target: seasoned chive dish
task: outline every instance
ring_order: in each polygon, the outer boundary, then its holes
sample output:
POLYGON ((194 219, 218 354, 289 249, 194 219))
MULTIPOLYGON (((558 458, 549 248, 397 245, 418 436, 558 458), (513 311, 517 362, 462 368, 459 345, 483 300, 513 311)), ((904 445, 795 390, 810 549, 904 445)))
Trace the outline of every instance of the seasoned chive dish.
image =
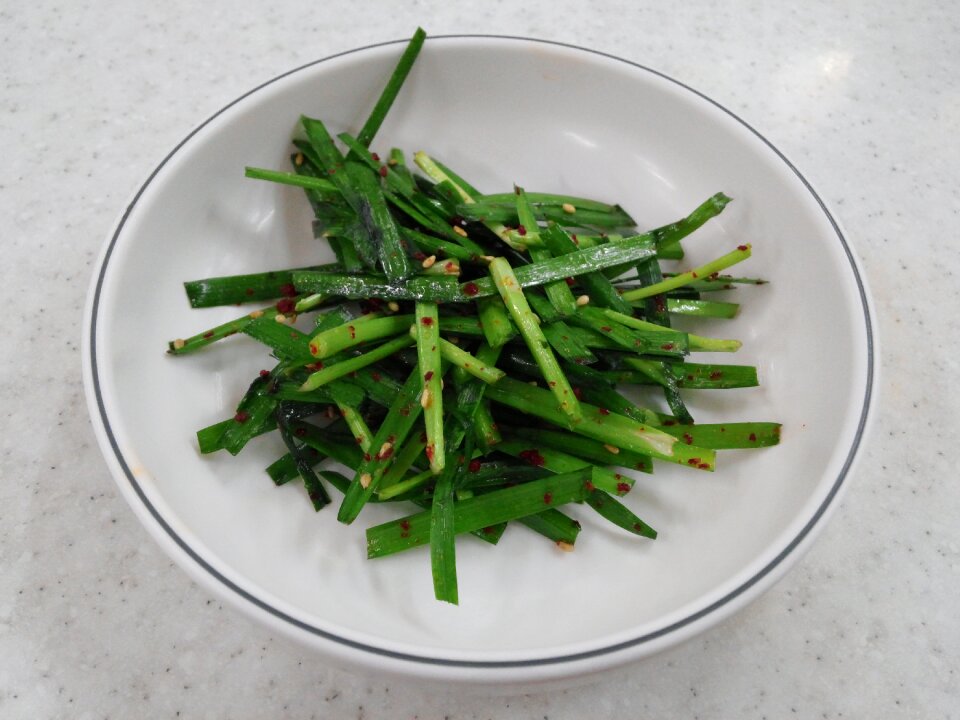
POLYGON ((352 524, 368 503, 397 503, 397 519, 366 529, 367 555, 374 559, 428 544, 437 599, 458 602, 454 539, 466 533, 495 546, 509 525, 522 525, 566 551, 574 550, 584 513, 593 513, 641 539, 658 535, 627 497, 639 473, 653 473, 655 461, 672 462, 696 472, 713 471, 719 450, 777 445, 781 426, 772 422, 696 424, 685 400, 685 390, 725 390, 757 386, 757 369, 749 365, 690 361, 694 353, 735 353, 742 343, 672 328, 674 317, 700 318, 719 324, 737 314, 738 304, 716 298, 715 292, 764 281, 720 274, 751 256, 750 244, 720 249, 712 262, 684 271, 682 240, 723 211, 731 199, 719 192, 670 225, 640 231, 624 207, 603 201, 506 187, 480 189, 427 152, 371 151, 371 145, 425 41, 419 29, 407 46, 368 119, 356 134, 334 134, 320 119, 301 117, 302 133, 292 142, 289 171, 247 167, 247 177, 301 188, 314 211, 318 258, 333 255, 334 263, 185 282, 192 308, 261 303, 237 319, 169 344, 169 353, 184 356, 237 333, 265 346, 265 365, 239 402, 233 416, 197 432, 200 451, 239 453, 255 437, 276 431, 287 451, 265 470, 276 485, 301 481, 316 511, 338 499, 337 520, 352 524))

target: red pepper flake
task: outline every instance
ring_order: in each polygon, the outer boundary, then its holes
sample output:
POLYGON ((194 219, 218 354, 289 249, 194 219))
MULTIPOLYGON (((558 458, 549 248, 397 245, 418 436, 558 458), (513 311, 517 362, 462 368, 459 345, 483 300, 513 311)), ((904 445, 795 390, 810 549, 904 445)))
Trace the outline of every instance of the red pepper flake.
POLYGON ((581 388, 579 387, 573 387, 572 389, 575 396, 578 400, 583 400, 583 393, 581 388))
POLYGON ((694 271, 691 271, 691 277, 695 279, 699 278, 698 277, 698 274, 694 271))
POLYGON ((748 246, 746 245, 738 245, 737 248, 740 251, 746 251, 748 248, 748 246))
POLYGON ((419 261, 425 260, 427 256, 421 251, 417 251, 413 254, 413 258, 419 261))
POLYGON ((319 351, 318 346, 314 343, 312 342, 308 344, 308 348, 311 354, 313 355, 317 355, 319 351))
POLYGON ((245 293, 249 298, 249 296, 253 296, 255 292, 253 288, 247 288, 245 289, 245 293))
POLYGON ((579 244, 579 242, 578 238, 576 234, 571 234, 571 238, 575 244, 579 244))
POLYGON ((692 374, 688 374, 685 378, 689 381, 693 381, 694 379, 694 375, 692 374))
POLYGON ((380 162, 380 157, 378 153, 374 152, 371 153, 371 158, 376 162, 380 162))
POLYGON ((371 374, 371 378, 376 382, 380 382, 381 378, 381 376, 379 372, 373 371, 371 374))
POLYGON ((612 332, 612 328, 609 326, 601 326, 600 329, 604 332, 608 332, 606 333, 612 332))
POLYGON ((662 295, 658 295, 653 298, 655 310, 659 313, 666 312, 667 309, 665 297, 662 295))
POLYGON ((592 492, 595 488, 594 483, 593 485, 592 481, 587 481, 584 486, 585 488, 588 492, 592 492))
POLYGON ((709 375, 709 379, 713 380, 717 380, 721 378, 723 375, 722 371, 712 371, 709 375))
POLYGON ((481 466, 481 463, 479 459, 472 459, 468 467, 469 472, 474 473, 480 470, 481 466))
POLYGON ((698 468, 704 470, 710 469, 711 466, 707 463, 702 463, 698 465, 698 468))
POLYGON ((755 442, 757 441, 757 437, 755 433, 751 433, 748 437, 749 441, 751 442, 755 442))
POLYGON ((379 169, 379 174, 382 178, 386 178, 387 174, 387 168, 385 165, 381 165, 379 169))
POLYGON ((557 383, 554 381, 549 381, 549 383, 548 383, 550 387, 555 387, 557 383))
POLYGON ((471 297, 477 295, 479 292, 479 288, 474 282, 469 282, 464 285, 463 290, 464 294, 471 297))
POLYGON ((448 261, 444 266, 447 272, 452 273, 455 271, 457 266, 452 261, 448 261))
POLYGON ((628 492, 631 488, 630 484, 625 482, 621 482, 617 484, 617 493, 624 493, 628 492))
POLYGON ((488 526, 483 528, 483 533, 489 535, 495 534, 497 530, 494 526, 488 526))
POLYGON ((373 459, 370 453, 364 453, 364 460, 365 462, 369 462, 373 459))
POLYGON ((671 351, 675 348, 673 343, 666 343, 662 345, 661 344, 661 349, 665 351, 671 351))
POLYGON ((249 414, 244 411, 239 411, 235 414, 234 419, 235 421, 242 424, 249 420, 249 414))
POLYGON ((524 225, 520 224, 517 228, 517 232, 520 236, 524 236, 528 233, 524 225))
POLYGON ((644 532, 645 530, 644 526, 640 523, 635 523, 633 526, 634 531, 640 533, 644 532))
POLYGON ((689 463, 688 464, 692 466, 696 466, 700 464, 701 460, 700 458, 690 458, 687 462, 689 463))
MULTIPOLYGON (((393 447, 390 447, 384 452, 378 454, 377 459, 384 460, 390 458, 394 453, 393 447)), ((359 438, 358 441, 359 443, 359 438)))
POLYGON ((599 406, 598 411, 600 415, 606 416, 610 415, 610 411, 607 409, 599 406))
POLYGON ((548 505, 552 503, 553 498, 552 493, 548 492, 543 495, 543 502, 548 505))
POLYGON ((719 429, 719 432, 726 432, 726 428, 723 426, 722 425, 719 429))
POLYGON ((424 374, 424 381, 430 381, 434 375, 434 371, 429 371, 424 374))
POLYGON ((287 297, 293 297, 297 295, 297 291, 292 283, 285 283, 279 287, 279 291, 282 296, 287 297))
POLYGON ((295 303, 292 299, 288 298, 284 298, 276 303, 276 308, 278 312, 284 314, 293 312, 295 308, 295 303))
POLYGON ((433 445, 426 445, 425 451, 428 461, 432 463, 434 459, 435 450, 433 445))
POLYGON ((270 371, 265 369, 261 369, 259 372, 259 377, 264 378, 269 377, 270 373, 270 371))
POLYGON ((663 423, 664 426, 671 426, 676 425, 676 421, 672 420, 664 420, 663 423))
POLYGON ((420 437, 420 442, 422 443, 426 443, 427 441, 427 436, 425 432, 421 432, 420 437))
POLYGON ((205 339, 208 339, 214 336, 214 332, 213 331, 209 331, 205 333, 201 336, 205 339))
POLYGON ((356 337, 356 333, 355 326, 353 325, 349 325, 348 330, 350 334, 351 339, 355 339, 356 337))
POLYGON ((429 326, 433 324, 433 318, 431 317, 424 317, 421 319, 421 323, 426 326, 429 326))
POLYGON ((693 437, 688 433, 684 433, 682 437, 686 444, 691 445, 693 444, 693 437))
POLYGON ((522 451, 518 454, 520 458, 526 461, 530 464, 539 467, 545 465, 545 460, 537 449, 528 449, 522 451))
MULTIPOLYGON (((362 444, 362 443, 364 439, 363 437, 359 437, 355 438, 355 443, 358 445, 362 444)), ((342 411, 341 414, 342 415, 343 415, 342 411)))
POLYGON ((573 286, 575 283, 575 279, 572 277, 569 277, 565 278, 565 281, 568 286, 573 286))
POLYGON ((297 437, 303 437, 307 435, 307 429, 302 427, 299 427, 294 430, 294 435, 297 437))

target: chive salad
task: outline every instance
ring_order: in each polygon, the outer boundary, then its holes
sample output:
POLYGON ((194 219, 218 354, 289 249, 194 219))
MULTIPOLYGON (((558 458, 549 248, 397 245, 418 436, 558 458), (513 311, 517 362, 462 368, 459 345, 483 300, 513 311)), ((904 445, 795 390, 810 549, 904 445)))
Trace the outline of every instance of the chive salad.
POLYGON ((779 423, 694 424, 683 390, 724 390, 758 385, 756 368, 747 365, 689 362, 691 352, 735 353, 741 343, 672 329, 674 315, 719 320, 735 316, 738 304, 712 299, 715 291, 764 281, 719 274, 751 256, 750 245, 741 245, 705 265, 683 272, 668 272, 660 263, 684 258, 680 241, 721 212, 731 200, 720 192, 671 225, 640 232, 622 206, 594 200, 514 189, 492 194, 481 192, 440 160, 420 151, 412 156, 417 173, 399 148, 380 156, 369 148, 423 45, 425 32, 417 29, 366 122, 355 136, 343 132, 335 138, 320 119, 301 117, 303 137, 293 141, 290 172, 247 167, 247 177, 302 188, 315 213, 314 236, 331 248, 337 262, 309 267, 189 281, 184 286, 194 308, 267 301, 272 304, 168 346, 172 355, 187 355, 238 332, 268 348, 273 367, 259 371, 232 417, 197 432, 200 451, 238 453, 256 436, 276 431, 288 451, 265 470, 276 485, 301 481, 316 511, 332 503, 331 488, 338 494, 337 520, 352 524, 367 503, 396 503, 403 517, 366 529, 368 556, 373 559, 429 544, 436 598, 458 603, 455 537, 466 533, 495 546, 509 524, 520 524, 570 552, 582 528, 572 513, 592 512, 641 539, 658 535, 622 498, 632 490, 635 472, 652 473, 654 460, 680 464, 694 471, 713 471, 718 449, 770 447, 779 441, 779 423), (624 390, 634 385, 663 396, 661 410, 640 406, 624 390))

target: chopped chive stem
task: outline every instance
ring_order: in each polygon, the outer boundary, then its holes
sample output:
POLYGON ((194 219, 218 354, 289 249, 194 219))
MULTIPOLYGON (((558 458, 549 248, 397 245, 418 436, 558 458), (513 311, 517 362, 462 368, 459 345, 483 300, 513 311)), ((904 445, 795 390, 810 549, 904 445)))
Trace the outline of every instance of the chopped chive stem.
MULTIPOLYGON (((421 456, 427 444, 427 439, 425 431, 413 431, 394 456, 394 461, 383 476, 378 488, 378 495, 382 495, 387 490, 403 480, 406 475, 421 456)), ((428 469, 428 475, 433 476, 428 469)))
POLYGON ((462 369, 472 376, 486 383, 491 384, 495 383, 506 375, 502 370, 484 363, 477 357, 446 340, 439 338, 439 347, 441 356, 450 363, 462 369))
MULTIPOLYGON (((516 457, 538 467, 543 467, 555 473, 571 472, 579 469, 595 467, 592 462, 558 450, 520 441, 506 440, 497 445, 497 451, 516 457)), ((620 495, 626 494, 633 487, 634 481, 631 477, 617 474, 605 468, 596 467, 593 482, 594 486, 607 492, 620 495)))
POLYGON ((362 367, 366 367, 389 357, 414 343, 413 337, 401 336, 388 341, 377 347, 363 354, 343 360, 334 364, 329 364, 310 375, 300 387, 301 391, 308 392, 334 380, 342 378, 362 367))
POLYGON ((426 451, 431 470, 437 475, 443 470, 446 456, 443 427, 443 396, 441 382, 441 356, 438 309, 435 303, 418 302, 416 306, 415 323, 411 330, 416 339, 419 372, 422 380, 421 404, 423 410, 427 441, 426 451))
POLYGON ((658 532, 651 527, 636 515, 620 501, 606 493, 599 490, 594 490, 586 497, 586 503, 607 520, 630 533, 650 539, 656 539, 658 532))
POLYGON ((494 347, 501 347, 517 335, 517 329, 511 320, 510 315, 502 300, 499 296, 481 298, 476 303, 477 312, 483 333, 488 344, 494 347))
POLYGON ((399 481, 388 486, 377 490, 376 496, 381 500, 388 500, 421 487, 436 479, 435 473, 430 469, 428 469, 399 481))
POLYGON ((184 288, 192 308, 202 308, 278 299, 286 297, 291 298, 297 295, 293 285, 293 271, 343 272, 342 266, 336 262, 331 264, 247 274, 206 278, 185 282, 184 288))
MULTIPOLYGON (((692 351, 735 352, 743 345, 739 340, 715 339, 687 333, 688 347, 692 351)), ((670 333, 677 332, 670 328, 646 321, 608 309, 603 309, 604 314, 609 318, 618 323, 638 330, 650 332, 670 333)))
POLYGON ((455 525, 455 480, 463 468, 463 458, 457 459, 457 451, 452 446, 444 464, 440 462, 440 474, 433 492, 430 514, 430 522, 429 537, 432 575, 436 599, 454 604, 458 604, 458 587, 456 570, 455 525))
POLYGON ((379 482, 393 458, 393 452, 383 455, 379 450, 388 441, 392 448, 404 443, 412 427, 419 417, 422 409, 418 399, 422 386, 419 368, 415 368, 408 376, 376 433, 370 447, 378 452, 369 455, 369 459, 365 456, 361 464, 353 465, 357 470, 338 512, 338 521, 349 524, 354 521, 366 503, 377 489, 379 482))
POLYGON ((370 114, 357 136, 358 141, 365 146, 369 146, 393 104, 400 90, 411 70, 421 50, 426 38, 426 33, 423 29, 418 27, 405 48, 387 83, 370 114))
POLYGON ((779 443, 781 428, 780 423, 760 422, 746 422, 742 423, 729 423, 685 425, 679 424, 661 425, 664 431, 698 446, 716 449, 738 449, 774 446, 779 443))
POLYGON ((355 408, 343 403, 337 403, 340 413, 355 439, 361 450, 368 452, 371 446, 372 434, 361 413, 355 408))
POLYGON ((681 287, 691 282, 727 268, 749 258, 751 254, 751 246, 747 244, 739 247, 729 253, 689 271, 665 279, 661 282, 656 284, 626 292, 622 296, 627 302, 631 302, 662 293, 681 287))
MULTIPOLYGON (((582 421, 570 427, 573 431, 615 447, 628 449, 679 464, 688 464, 689 459, 698 458, 697 469, 714 470, 715 455, 713 451, 686 444, 657 428, 585 403, 580 403, 583 414, 582 421)), ((547 391, 513 379, 507 376, 495 385, 488 386, 486 393, 491 400, 543 419, 561 427, 567 425, 566 418, 551 400, 551 394, 547 391)))
POLYGON ((740 306, 736 303, 686 298, 677 298, 667 297, 666 302, 668 312, 676 314, 698 317, 709 318, 732 319, 737 315, 740 306))
POLYGON ((509 262, 502 256, 490 262, 489 270, 498 290, 530 352, 536 361, 561 411, 570 422, 579 422, 581 415, 579 404, 568 381, 539 326, 536 317, 531 310, 509 262))
MULTIPOLYGON (((754 387, 759 384, 756 366, 688 363, 663 363, 663 372, 670 372, 675 378, 679 387, 689 389, 730 389, 754 387)), ((624 356, 623 363, 632 369, 638 371, 643 378, 629 372, 615 371, 607 373, 608 377, 618 382, 650 384, 651 362, 640 358, 624 356)))
POLYGON ((318 192, 323 199, 342 200, 340 192, 335 184, 325 179, 297 173, 284 172, 252 167, 245 167, 245 176, 252 179, 266 180, 271 182, 293 186, 318 192))
MULTIPOLYGON (((588 210, 610 213, 618 211, 622 212, 620 205, 604 203, 599 201, 575 196, 535 192, 527 192, 526 196, 529 203, 536 206, 549 206, 562 209, 565 204, 573 205, 577 211, 588 210)), ((514 193, 496 193, 480 195, 475 199, 479 202, 497 203, 508 204, 512 202, 514 193)), ((625 224, 633 226, 637 223, 632 221, 625 224)))
POLYGON ((603 465, 611 465, 651 473, 653 468, 651 458, 647 455, 622 448, 615 454, 610 452, 605 443, 582 436, 559 430, 548 430, 541 428, 519 427, 504 428, 511 437, 519 437, 530 443, 531 447, 543 446, 569 453, 581 458, 603 465))
POLYGON ((309 349, 313 356, 322 360, 363 343, 375 341, 405 333, 414 321, 414 315, 394 315, 385 317, 359 318, 329 329, 318 332, 310 338, 309 349))
MULTIPOLYGON (((582 469, 574 472, 550 477, 463 500, 455 505, 453 515, 453 528, 455 533, 469 532, 534 514, 551 507, 555 508, 571 502, 583 501, 588 493, 593 469, 582 469)), ((367 530, 367 549, 369 558, 382 557, 426 544, 430 541, 431 513, 423 512, 372 527, 367 530)))

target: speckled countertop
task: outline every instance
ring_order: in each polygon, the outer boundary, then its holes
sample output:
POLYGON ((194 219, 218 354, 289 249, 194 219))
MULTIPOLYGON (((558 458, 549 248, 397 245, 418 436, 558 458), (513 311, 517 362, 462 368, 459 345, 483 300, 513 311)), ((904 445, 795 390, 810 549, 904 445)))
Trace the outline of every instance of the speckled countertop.
POLYGON ((0 718, 91 718, 166 717, 471 718, 947 718, 960 716, 960 491, 946 448, 958 435, 958 323, 960 115, 958 16, 952 2, 693 2, 669 4, 530 0, 526 3, 372 2, 257 2, 59 3, 44 1, 0 6, 0 203, 5 340, 0 345, 3 431, 0 439, 0 718), (812 179, 846 226, 873 287, 882 345, 881 404, 875 430, 845 500, 814 548, 787 577, 748 609, 698 639, 586 687, 514 697, 437 694, 412 684, 349 675, 244 618, 195 585, 150 540, 119 495, 94 442, 83 401, 78 348, 83 300, 99 245, 132 191, 190 127, 248 88, 293 66, 352 47, 405 36, 419 23, 434 33, 478 32, 535 36, 603 49, 661 70, 710 95, 764 131, 812 179))

